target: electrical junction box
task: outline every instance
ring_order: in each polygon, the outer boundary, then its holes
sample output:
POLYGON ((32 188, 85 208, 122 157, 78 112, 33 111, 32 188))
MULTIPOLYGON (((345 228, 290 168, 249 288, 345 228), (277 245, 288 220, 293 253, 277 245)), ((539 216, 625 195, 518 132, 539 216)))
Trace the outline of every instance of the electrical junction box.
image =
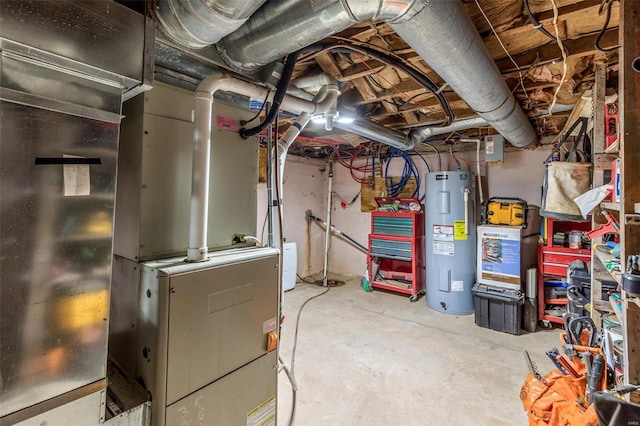
POLYGON ((484 137, 485 147, 485 162, 490 163, 502 163, 504 160, 504 137, 500 135, 489 135, 484 137))

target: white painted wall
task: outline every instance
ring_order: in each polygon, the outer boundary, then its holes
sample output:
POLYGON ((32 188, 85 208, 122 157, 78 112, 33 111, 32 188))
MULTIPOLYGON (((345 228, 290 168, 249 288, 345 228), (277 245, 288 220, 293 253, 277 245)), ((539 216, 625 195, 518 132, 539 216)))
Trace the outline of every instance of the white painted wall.
MULTIPOLYGON (((317 223, 308 227, 305 221, 305 211, 310 208, 314 215, 324 219, 326 214, 327 173, 323 171, 325 162, 289 156, 285 170, 284 194, 285 198, 285 216, 284 231, 287 241, 296 241, 298 250, 298 273, 303 276, 323 271, 324 231, 317 223)), ((544 170, 543 162, 549 153, 549 148, 540 148, 535 150, 522 150, 505 153, 505 162, 499 165, 481 166, 481 173, 489 192, 484 194, 485 198, 493 196, 512 196, 522 198, 532 205, 540 205, 540 190, 543 182, 544 170)), ((364 273, 366 265, 366 254, 339 237, 333 235, 329 260, 330 273, 358 277, 364 273)), ((343 209, 335 196, 333 200, 332 221, 337 228, 366 247, 370 228, 370 213, 361 213, 359 199, 352 207, 343 209)), ((335 164, 333 190, 349 201, 360 189, 360 185, 352 180, 348 169, 335 164)), ((258 232, 261 232, 266 212, 266 183, 258 186, 258 232)), ((443 169, 456 170, 456 164, 448 154, 442 154, 443 169)), ((394 159, 390 165, 391 175, 399 175, 403 165, 402 159, 394 159)), ((426 157, 433 172, 438 170, 437 157, 433 154, 426 157)), ((457 155, 461 158, 470 161, 475 160, 475 151, 457 155)), ((420 159, 415 159, 423 176, 427 169, 420 159)), ((471 167, 475 173, 476 165, 461 162, 461 169, 466 170, 471 167)), ((263 241, 267 240, 267 231, 265 226, 263 241)))
POLYGON ((503 196, 510 195, 522 198, 530 204, 540 206, 541 204, 541 188, 543 184, 544 174, 545 167, 543 163, 550 152, 550 147, 547 147, 534 150, 529 150, 506 153, 504 164, 497 166, 489 166, 488 171, 489 190, 491 196, 503 196))
MULTIPOLYGON (((320 160, 312 160, 288 155, 284 171, 285 175, 283 187, 284 195, 284 201, 283 234, 287 242, 297 242, 297 270, 299 275, 306 276, 321 271, 323 266, 324 236, 323 230, 316 224, 307 225, 305 218, 305 213, 309 208, 315 216, 324 218, 326 206, 327 174, 324 170, 324 162, 320 160)), ((264 245, 268 240, 268 224, 264 224, 267 213, 267 192, 266 183, 260 183, 257 190, 258 196, 257 231, 264 245)))

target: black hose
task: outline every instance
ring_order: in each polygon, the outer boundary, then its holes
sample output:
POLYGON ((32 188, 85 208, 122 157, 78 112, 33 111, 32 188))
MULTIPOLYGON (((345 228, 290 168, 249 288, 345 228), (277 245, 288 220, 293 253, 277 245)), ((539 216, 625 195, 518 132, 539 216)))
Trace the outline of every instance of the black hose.
POLYGON ((343 43, 337 43, 329 44, 320 42, 312 45, 305 49, 305 51, 315 49, 321 51, 333 51, 345 53, 359 53, 371 57, 384 63, 399 69, 419 84, 433 93, 440 104, 445 114, 445 118, 441 126, 446 126, 451 124, 454 119, 454 115, 446 98, 442 92, 440 92, 438 86, 426 75, 411 65, 399 58, 369 47, 358 45, 351 45, 343 43))
POLYGON ((244 139, 245 139, 258 134, 264 130, 276 117, 287 90, 297 60, 301 52, 302 51, 297 51, 288 55, 285 61, 285 65, 283 70, 281 79, 279 80, 271 107, 268 112, 265 120, 258 125, 252 128, 241 128, 239 131, 239 135, 244 139))

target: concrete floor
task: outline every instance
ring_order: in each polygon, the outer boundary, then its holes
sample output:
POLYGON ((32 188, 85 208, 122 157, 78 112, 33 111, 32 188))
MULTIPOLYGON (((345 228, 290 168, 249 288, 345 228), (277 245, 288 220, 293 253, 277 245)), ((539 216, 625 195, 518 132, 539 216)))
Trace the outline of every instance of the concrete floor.
MULTIPOLYGON (((527 425, 527 418, 519 398, 519 392, 528 371, 522 352, 527 349, 543 375, 553 367, 544 354, 553 346, 559 346, 558 330, 540 331, 516 336, 475 326, 474 315, 458 316, 439 313, 427 307, 424 297, 412 304, 405 296, 376 291, 369 293, 362 290, 358 280, 348 280, 345 286, 333 288, 326 294, 306 304, 301 316, 295 364, 295 373, 299 388, 295 425, 527 425)), ((280 354, 290 366, 296 317, 300 306, 310 297, 321 292, 324 288, 299 282, 294 289, 284 293, 284 320, 280 354)), ((278 391, 278 424, 288 425, 292 397, 290 386, 285 374, 280 372, 278 391)))

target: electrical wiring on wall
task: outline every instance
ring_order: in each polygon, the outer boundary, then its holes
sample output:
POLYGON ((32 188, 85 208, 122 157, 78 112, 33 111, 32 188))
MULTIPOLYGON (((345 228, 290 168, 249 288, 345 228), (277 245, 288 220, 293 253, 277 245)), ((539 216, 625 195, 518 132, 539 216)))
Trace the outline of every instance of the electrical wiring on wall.
POLYGON ((361 184, 369 182, 369 177, 375 177, 375 173, 376 167, 375 158, 379 151, 379 146, 372 142, 360 145, 353 153, 334 146, 334 150, 332 156, 337 163, 348 169, 353 180, 361 184), (354 164, 355 162, 364 159, 366 164, 358 166, 354 164))

